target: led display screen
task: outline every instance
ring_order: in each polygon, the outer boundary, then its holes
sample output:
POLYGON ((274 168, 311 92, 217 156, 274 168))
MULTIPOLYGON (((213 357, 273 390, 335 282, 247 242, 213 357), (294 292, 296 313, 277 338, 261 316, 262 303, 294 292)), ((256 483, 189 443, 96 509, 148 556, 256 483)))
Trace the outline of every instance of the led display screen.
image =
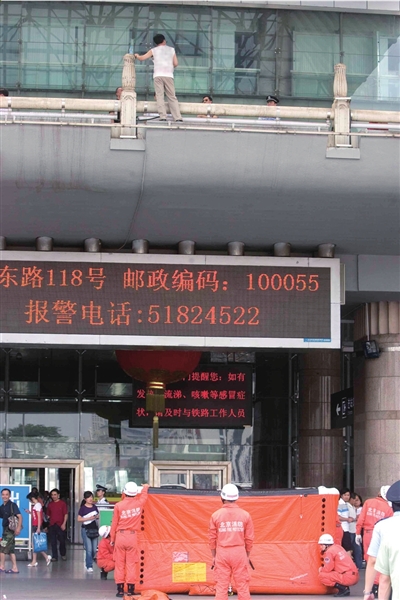
POLYGON ((301 346, 316 343, 331 345, 335 338, 333 313, 332 284, 338 270, 338 260, 288 259, 196 256, 190 257, 149 255, 145 256, 121 255, 124 262, 116 262, 117 255, 107 255, 100 260, 90 260, 90 256, 62 254, 66 260, 46 259, 31 254, 22 261, 21 253, 3 252, 0 264, 0 329, 3 335, 12 334, 34 335, 36 340, 57 341, 53 336, 62 336, 63 343, 77 343, 76 336, 86 336, 82 343, 94 336, 105 336, 103 342, 110 342, 110 336, 123 345, 145 345, 158 339, 161 345, 211 346, 217 340, 237 340, 237 346, 267 346, 292 345, 289 340, 297 340, 301 346), (19 260, 4 259, 7 254, 19 254, 19 260), (277 340, 287 341, 281 345, 277 340))

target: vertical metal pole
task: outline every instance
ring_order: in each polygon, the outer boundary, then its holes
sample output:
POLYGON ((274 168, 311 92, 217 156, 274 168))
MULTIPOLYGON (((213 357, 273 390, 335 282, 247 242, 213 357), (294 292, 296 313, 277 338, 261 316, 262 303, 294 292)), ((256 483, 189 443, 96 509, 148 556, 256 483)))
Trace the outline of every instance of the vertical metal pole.
POLYGON ((288 371, 289 384, 288 395, 288 489, 292 489, 292 475, 293 477, 292 468, 292 417, 292 403, 293 387, 293 383, 292 376, 293 378, 292 367, 292 357, 289 352, 288 371))
MULTIPOLYGON (((350 489, 351 477, 351 432, 351 426, 346 426, 343 428, 344 440, 345 464, 345 486, 350 489)), ((346 362, 347 357, 345 353, 341 353, 341 390, 345 389, 349 387, 350 377, 349 368, 346 362)))
POLYGON ((214 91, 213 88, 213 71, 214 49, 214 38, 213 15, 213 8, 208 6, 210 13, 210 34, 209 47, 210 51, 209 58, 209 86, 210 92, 212 95, 214 91))
POLYGON ((5 428, 6 453, 6 458, 8 458, 7 453, 8 428, 8 414, 9 410, 10 388, 10 357, 11 349, 2 349, 5 354, 5 364, 4 385, 3 392, 4 396, 5 428))
MULTIPOLYGON (((352 435, 352 426, 348 425, 346 428, 346 444, 347 448, 346 465, 346 487, 351 488, 351 463, 352 435)), ((344 354, 345 370, 345 374, 346 388, 350 387, 351 380, 350 375, 350 357, 346 354, 344 354)))

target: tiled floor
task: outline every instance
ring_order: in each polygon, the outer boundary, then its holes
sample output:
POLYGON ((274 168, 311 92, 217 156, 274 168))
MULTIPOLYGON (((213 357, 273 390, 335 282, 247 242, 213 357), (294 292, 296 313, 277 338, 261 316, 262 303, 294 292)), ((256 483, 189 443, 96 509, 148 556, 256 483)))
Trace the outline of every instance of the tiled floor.
MULTIPOLYGON (((94 564, 94 574, 87 574, 84 567, 84 555, 83 548, 78 546, 68 550, 68 558, 66 562, 60 561, 47 567, 43 558, 40 556, 38 568, 27 568, 27 562, 18 561, 19 575, 13 575, 0 573, 0 600, 110 600, 115 597, 116 587, 112 577, 106 581, 101 580, 98 568, 94 564)), ((260 596, 254 596, 255 600, 288 600, 296 598, 303 600, 315 600, 326 596, 260 596)), ((361 571, 360 583, 352 588, 351 598, 356 599, 362 598, 365 571, 361 571)), ((171 596, 173 600, 186 600, 190 597, 176 594, 171 596)), ((8 561, 6 565, 8 569, 10 565, 8 561)), ((233 595, 232 600, 238 598, 233 595)))

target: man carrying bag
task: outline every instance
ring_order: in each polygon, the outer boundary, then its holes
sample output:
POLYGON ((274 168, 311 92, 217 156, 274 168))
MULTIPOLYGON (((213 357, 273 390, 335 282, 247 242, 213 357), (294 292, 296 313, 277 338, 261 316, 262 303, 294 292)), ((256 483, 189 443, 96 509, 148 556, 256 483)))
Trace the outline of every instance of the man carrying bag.
POLYGON ((5 487, 1 492, 3 503, 0 507, 0 519, 2 519, 3 528, 2 539, 0 543, 0 572, 4 572, 10 574, 16 574, 19 572, 17 567, 15 551, 15 537, 18 536, 22 528, 22 516, 18 507, 17 504, 11 501, 11 490, 5 487), (9 554, 12 565, 11 569, 5 569, 5 556, 9 554))

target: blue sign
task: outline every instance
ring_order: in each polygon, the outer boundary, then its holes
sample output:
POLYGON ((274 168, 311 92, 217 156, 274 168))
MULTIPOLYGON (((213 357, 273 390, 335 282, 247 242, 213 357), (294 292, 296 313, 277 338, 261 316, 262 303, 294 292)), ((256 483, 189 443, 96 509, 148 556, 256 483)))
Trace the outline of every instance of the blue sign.
POLYGON ((20 534, 16 536, 16 540, 30 540, 31 534, 31 515, 24 511, 27 509, 30 510, 31 505, 29 501, 26 497, 31 491, 31 485, 21 485, 5 484, 1 485, 1 489, 6 488, 10 489, 11 493, 11 501, 16 503, 21 513, 23 522, 23 526, 20 534))

